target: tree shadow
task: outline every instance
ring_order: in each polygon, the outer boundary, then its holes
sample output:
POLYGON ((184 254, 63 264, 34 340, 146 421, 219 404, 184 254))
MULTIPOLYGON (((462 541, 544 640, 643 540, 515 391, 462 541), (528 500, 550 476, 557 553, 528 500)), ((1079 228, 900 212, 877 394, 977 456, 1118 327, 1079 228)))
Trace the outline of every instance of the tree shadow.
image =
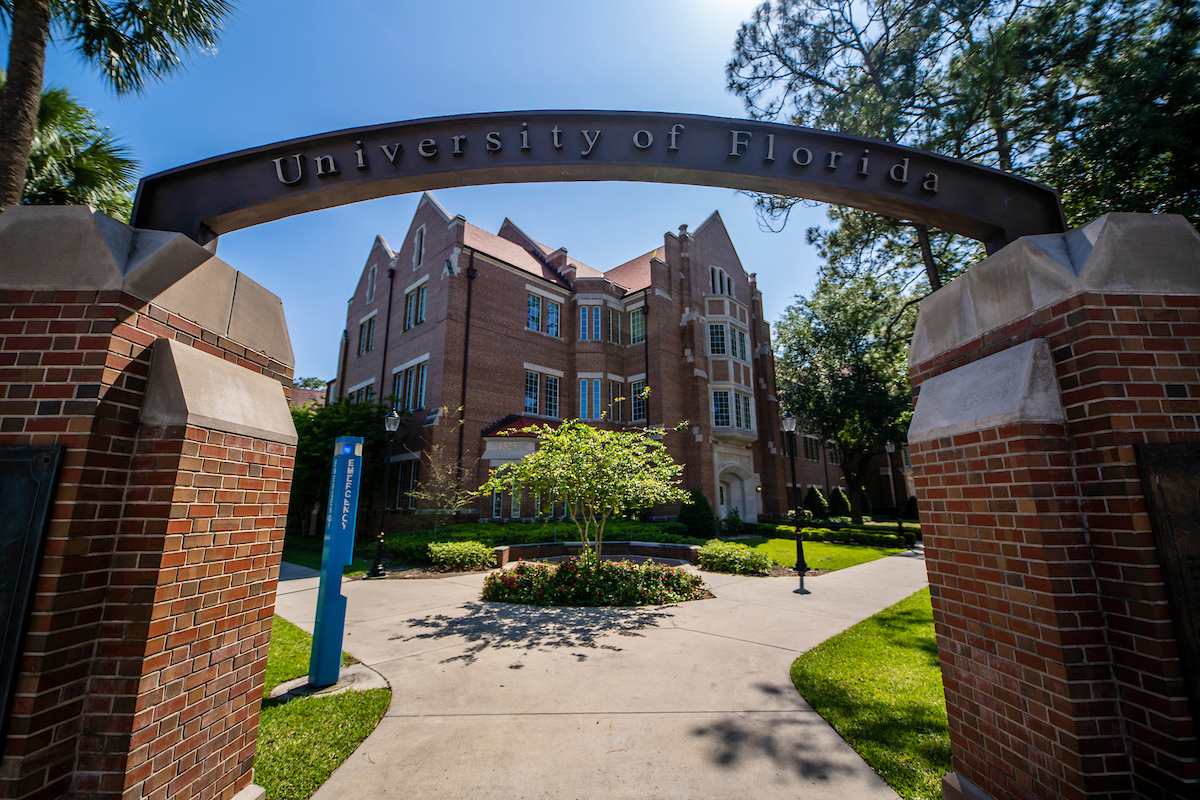
POLYGON ((587 650, 619 651, 623 649, 607 639, 620 636, 641 636, 640 631, 657 626, 672 615, 663 609, 544 607, 497 603, 472 602, 464 605, 466 613, 460 616, 440 614, 405 620, 408 626, 419 631, 389 637, 389 641, 421 641, 459 639, 467 644, 463 652, 445 659, 441 663, 461 662, 472 664, 487 649, 512 649, 530 651, 575 650, 570 653, 579 662, 587 659, 587 650))
POLYGON ((711 749, 709 759, 715 765, 725 769, 760 768, 754 763, 765 758, 778 770, 808 781, 827 781, 839 775, 846 775, 855 772, 851 766, 829 760, 825 741, 814 736, 810 729, 816 715, 791 713, 779 714, 766 713, 747 716, 730 714, 714 723, 692 729, 692 735, 706 741, 711 749))

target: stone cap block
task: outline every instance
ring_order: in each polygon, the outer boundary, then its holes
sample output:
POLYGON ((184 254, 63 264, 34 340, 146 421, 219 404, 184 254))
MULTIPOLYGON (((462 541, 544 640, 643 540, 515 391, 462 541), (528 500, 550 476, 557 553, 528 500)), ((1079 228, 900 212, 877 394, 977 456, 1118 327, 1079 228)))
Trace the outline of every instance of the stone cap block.
POLYGON ((909 353, 910 368, 1068 298, 1087 292, 1127 294, 1200 295, 1200 234, 1180 215, 1110 213, 1069 232, 1025 237, 1004 247, 922 301, 909 353))
POLYGON ((1053 362, 1046 339, 1035 339, 931 378, 922 384, 907 438, 912 444, 1019 423, 1065 423, 1065 417, 1053 362))
POLYGON ((161 338, 155 342, 141 417, 142 424, 151 425, 192 425, 285 444, 296 444, 297 436, 282 386, 278 381, 171 339, 161 338))
POLYGON ((281 299, 224 262, 183 234, 137 229, 85 206, 53 206, 17 205, 0 212, 0 289, 121 290, 156 305, 291 367, 295 364, 281 299))

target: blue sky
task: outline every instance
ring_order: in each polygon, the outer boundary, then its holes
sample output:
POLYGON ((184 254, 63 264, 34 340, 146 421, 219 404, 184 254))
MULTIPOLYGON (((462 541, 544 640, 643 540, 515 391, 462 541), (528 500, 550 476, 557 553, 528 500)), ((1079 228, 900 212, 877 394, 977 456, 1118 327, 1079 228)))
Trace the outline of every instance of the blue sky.
MULTIPOLYGON (((145 175, 240 149, 331 130, 431 116, 492 111, 565 108, 666 111, 744 117, 740 101, 724 89, 724 72, 738 24, 751 15, 755 0, 608 0, 602 3, 531 0, 509 3, 457 0, 451 3, 374 0, 243 0, 216 53, 194 55, 186 71, 136 97, 117 98, 68 48, 50 47, 46 82, 67 87, 132 149, 145 175)), ((506 215, 539 241, 568 248, 573 256, 601 270, 615 266, 660 244, 664 233, 684 223, 694 227, 719 209, 747 270, 758 273, 767 319, 774 321, 794 297, 811 290, 818 258, 804 240, 805 228, 825 220, 822 207, 797 209, 783 233, 761 231, 750 198, 727 189, 634 183, 558 183, 469 187, 435 192, 445 208, 494 233, 506 215)), ((295 350, 297 376, 334 377, 338 342, 345 323, 345 306, 377 233, 395 245, 401 240, 419 197, 408 194, 298 216, 221 237, 218 255, 283 298, 295 350)))

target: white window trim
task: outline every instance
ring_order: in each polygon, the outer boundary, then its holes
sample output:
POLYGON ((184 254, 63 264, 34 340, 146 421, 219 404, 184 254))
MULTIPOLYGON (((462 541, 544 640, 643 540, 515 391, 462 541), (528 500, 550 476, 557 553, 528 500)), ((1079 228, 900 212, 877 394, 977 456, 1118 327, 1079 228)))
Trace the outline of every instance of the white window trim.
POLYGON ((428 361, 430 357, 430 353, 428 352, 418 357, 393 368, 392 373, 394 375, 409 368, 428 361))
POLYGON ((601 379, 605 378, 605 373, 599 372, 578 372, 576 375, 578 379, 601 379))
POLYGON ((620 383, 625 383, 627 382, 625 378, 621 376, 608 373, 606 376, 608 380, 620 383))
POLYGON ((539 295, 543 297, 551 300, 560 304, 566 304, 567 300, 563 296, 549 292, 526 282, 525 287, 528 292, 539 295))
POLYGON ((528 362, 524 362, 524 368, 525 370, 538 372, 554 376, 561 379, 565 377, 564 372, 550 368, 528 362))
POLYGON ((424 284, 427 284, 429 280, 429 276, 425 275, 404 289, 403 294, 406 296, 424 284))
POLYGON ((359 390, 375 384, 375 379, 373 378, 369 380, 355 385, 346 389, 346 394, 347 396, 359 390))
POLYGON ((378 316, 378 308, 360 319, 359 325, 365 324, 367 322, 371 319, 378 316))
POLYGON ((640 374, 631 375, 626 378, 625 382, 632 383, 646 380, 646 373, 638 373, 640 374))
POLYGON ((625 307, 625 312, 631 312, 643 307, 646 305, 646 301, 644 299, 632 304, 625 307))

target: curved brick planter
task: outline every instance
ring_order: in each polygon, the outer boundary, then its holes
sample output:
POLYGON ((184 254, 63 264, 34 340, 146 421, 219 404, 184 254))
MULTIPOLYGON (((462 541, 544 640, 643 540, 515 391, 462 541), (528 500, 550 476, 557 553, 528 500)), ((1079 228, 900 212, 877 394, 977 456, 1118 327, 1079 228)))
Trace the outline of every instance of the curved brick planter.
MULTIPOLYGON (((605 542, 603 546, 604 557, 639 556, 653 558, 657 560, 679 560, 694 565, 698 564, 700 546, 691 545, 645 542, 624 541, 622 542, 605 542)), ((496 566, 503 567, 512 561, 520 560, 532 560, 568 556, 578 556, 583 546, 577 542, 558 542, 500 546, 495 548, 496 566)))

